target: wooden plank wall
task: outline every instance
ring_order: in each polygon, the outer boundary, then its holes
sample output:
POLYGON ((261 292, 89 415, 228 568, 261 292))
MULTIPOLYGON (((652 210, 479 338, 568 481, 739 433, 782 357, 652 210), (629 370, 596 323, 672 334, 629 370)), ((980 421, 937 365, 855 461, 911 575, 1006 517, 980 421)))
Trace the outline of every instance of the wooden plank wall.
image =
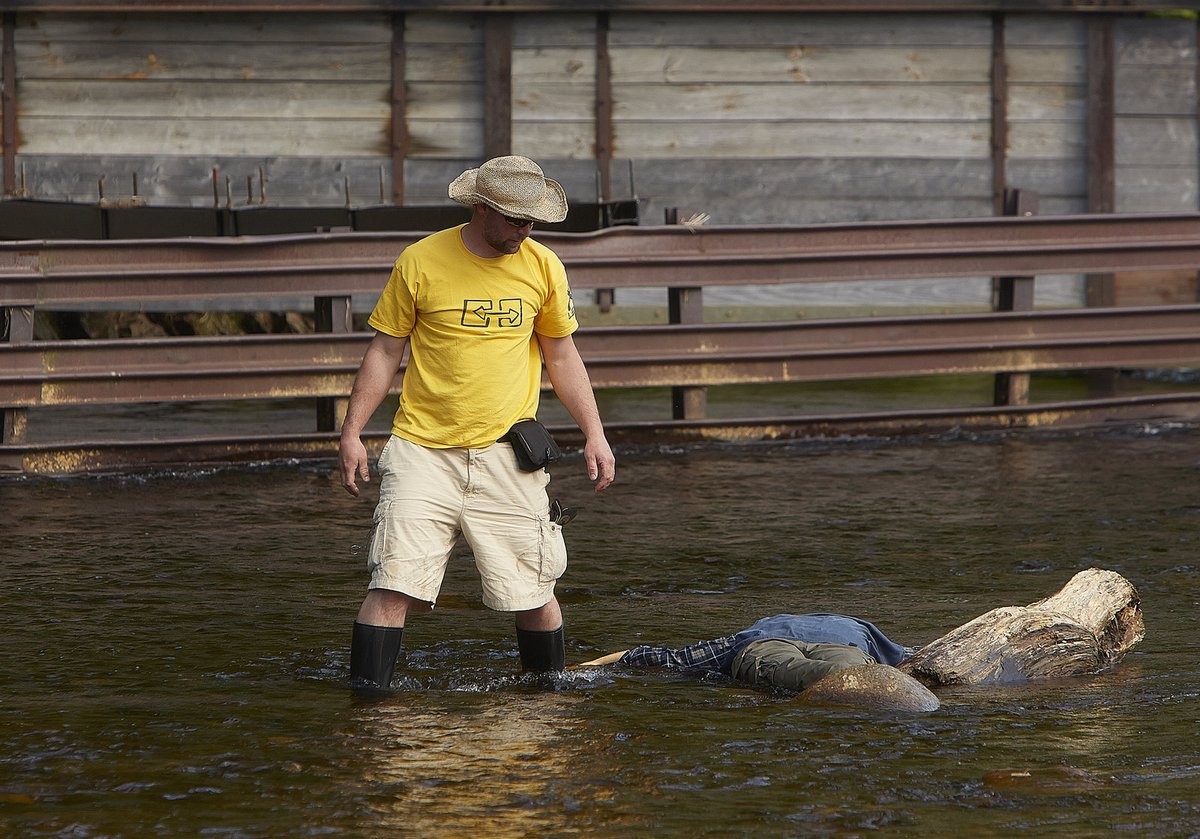
POLYGON ((20 122, 20 158, 36 196, 95 201, 99 176, 106 175, 106 196, 130 195, 135 172, 140 193, 154 203, 211 204, 211 168, 216 165, 233 178, 237 200, 245 201, 245 177, 265 166, 269 172, 268 197, 276 202, 333 203, 342 199, 345 172, 354 171, 378 198, 378 166, 389 152, 391 19, 385 15, 147 15, 19 15, 16 36, 20 122))
MULTIPOLYGON (((1133 18, 1121 21, 1114 31, 1115 67, 1115 208, 1116 212, 1185 211, 1196 209, 1198 201, 1197 174, 1197 30, 1193 21, 1173 19, 1133 18)), ((1126 306, 1186 302, 1200 299, 1196 271, 1117 274, 1113 286, 1113 304, 1126 306)))
POLYGON ((990 214, 989 95, 990 20, 985 16, 751 16, 691 15, 685 19, 613 17, 612 47, 617 154, 634 159, 640 192, 651 195, 648 216, 655 219, 657 206, 679 205, 708 212, 715 222, 765 223, 802 218, 811 221, 909 217, 947 217, 990 214))
POLYGON ((1197 32, 1193 21, 1166 19, 1131 19, 1122 21, 1115 31, 1116 67, 1116 212, 1187 211, 1197 209, 1197 32))
MULTIPOLYGON (((637 191, 646 224, 659 222, 667 208, 708 212, 714 223, 791 223, 990 215, 994 210, 992 127, 994 20, 991 14, 613 13, 513 15, 511 149, 535 157, 577 197, 596 198, 598 36, 611 62, 611 196, 619 199, 637 191)), ((94 201, 101 175, 109 198, 129 194, 135 172, 140 193, 153 203, 211 204, 213 166, 231 178, 234 204, 254 199, 245 182, 265 170, 272 204, 340 204, 349 182, 353 204, 374 203, 392 191, 392 78, 404 78, 403 195, 408 204, 445 203, 446 183, 482 157, 485 141, 485 15, 463 13, 225 14, 15 14, 19 139, 16 158, 35 197, 94 201), (394 26, 402 26, 402 74, 391 67, 394 26)), ((1006 128, 1003 167, 1007 186, 1038 191, 1043 213, 1081 212, 1087 208, 1087 14, 1003 14, 1002 18, 1006 128)), ((1192 20, 1116 15, 1116 210, 1183 210, 1197 207, 1196 23, 1192 20)), ((1040 285, 1040 293, 1072 300, 1080 294, 1077 277, 1040 285)), ((967 296, 982 303, 986 292, 976 283, 967 296)))

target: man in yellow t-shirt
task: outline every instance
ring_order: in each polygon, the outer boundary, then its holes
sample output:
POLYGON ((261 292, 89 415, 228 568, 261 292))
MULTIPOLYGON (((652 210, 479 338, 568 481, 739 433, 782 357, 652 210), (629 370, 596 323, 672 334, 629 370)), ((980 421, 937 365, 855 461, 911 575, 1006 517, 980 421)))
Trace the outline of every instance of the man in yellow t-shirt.
POLYGON ((552 250, 528 238, 534 222, 555 223, 567 216, 563 189, 528 158, 505 155, 463 173, 449 187, 450 198, 473 208, 467 224, 430 235, 403 250, 368 323, 376 332, 357 374, 341 434, 340 465, 343 485, 354 496, 371 476, 360 432, 389 391, 407 348, 411 353, 390 438, 378 459, 381 484, 368 558, 372 581, 353 626, 350 681, 357 686, 389 686, 410 610, 433 608, 454 542, 461 533, 473 549, 486 607, 514 613, 522 667, 529 671, 558 670, 565 664, 562 616, 553 588, 566 567, 566 549, 546 495, 547 471, 521 471, 510 443, 501 440, 516 422, 537 417, 543 359, 551 386, 585 435, 584 461, 597 493, 609 487, 615 476, 615 461, 603 429, 587 372, 571 337, 577 326, 564 267, 552 250))

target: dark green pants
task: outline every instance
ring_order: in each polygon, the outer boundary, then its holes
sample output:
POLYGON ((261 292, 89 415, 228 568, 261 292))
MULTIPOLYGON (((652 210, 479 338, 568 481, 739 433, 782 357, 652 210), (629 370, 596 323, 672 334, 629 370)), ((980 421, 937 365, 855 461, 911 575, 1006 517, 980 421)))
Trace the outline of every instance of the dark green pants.
POLYGON ((855 646, 835 644, 815 644, 787 639, 764 639, 752 642, 737 654, 730 669, 733 678, 755 685, 767 685, 791 691, 801 691, 829 673, 852 667, 876 663, 874 659, 855 646))

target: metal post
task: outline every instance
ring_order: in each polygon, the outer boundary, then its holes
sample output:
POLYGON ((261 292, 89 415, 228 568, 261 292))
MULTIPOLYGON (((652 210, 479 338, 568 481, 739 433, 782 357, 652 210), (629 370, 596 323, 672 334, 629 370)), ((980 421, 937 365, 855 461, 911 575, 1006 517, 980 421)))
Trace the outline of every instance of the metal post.
MULTIPOLYGON (((2 309, 7 342, 12 343, 30 343, 33 339, 33 325, 34 311, 33 307, 7 307, 2 309)), ((0 431, 0 442, 7 444, 25 442, 28 420, 27 408, 6 408, 3 412, 3 422, 0 431)))
MULTIPOLYGON (((668 322, 674 324, 704 323, 702 287, 669 287, 668 292, 668 322)), ((707 398, 706 387, 686 386, 672 387, 672 419, 701 419, 706 416, 707 398)), ((666 208, 665 213, 666 224, 678 224, 678 208, 666 208)))
MULTIPOLYGON (((343 334, 351 332, 353 328, 352 321, 351 296, 325 297, 314 297, 314 311, 315 331, 319 333, 336 333, 343 334)), ((348 407, 348 397, 320 397, 317 401, 317 430, 323 432, 340 430, 348 407)))
MULTIPOLYGON (((994 308, 997 311, 1031 311, 1034 307, 1034 276, 1010 276, 996 278, 994 308)), ((1029 373, 1015 373, 1003 372, 995 374, 994 389, 994 404, 1000 406, 1028 405, 1029 401, 1030 377, 1029 373)), ((1014 189, 1005 191, 1004 215, 1025 217, 1037 215, 1039 195, 1035 192, 1014 189)))

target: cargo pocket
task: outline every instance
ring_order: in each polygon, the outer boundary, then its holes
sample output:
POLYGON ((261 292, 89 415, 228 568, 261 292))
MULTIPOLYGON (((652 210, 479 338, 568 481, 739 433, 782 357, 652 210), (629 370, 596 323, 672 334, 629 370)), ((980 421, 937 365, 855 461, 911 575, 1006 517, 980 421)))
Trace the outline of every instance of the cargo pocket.
POLYGON ((367 565, 369 570, 373 572, 380 565, 388 546, 388 519, 387 514, 392 502, 379 502, 374 510, 372 527, 367 554, 367 565))
POLYGON ((567 562, 567 554, 561 526, 548 520, 539 520, 539 583, 551 583, 559 579, 566 570, 567 562))

